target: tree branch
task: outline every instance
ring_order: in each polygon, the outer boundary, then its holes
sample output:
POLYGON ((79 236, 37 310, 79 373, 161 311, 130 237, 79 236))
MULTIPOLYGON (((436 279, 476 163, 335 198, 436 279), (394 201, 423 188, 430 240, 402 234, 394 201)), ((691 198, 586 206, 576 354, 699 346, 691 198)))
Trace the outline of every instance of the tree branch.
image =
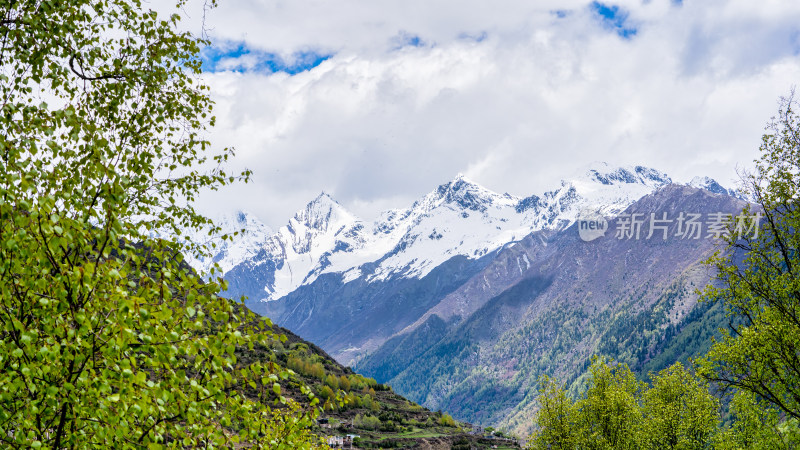
POLYGON ((70 57, 69 64, 70 70, 77 76, 83 80, 88 81, 96 81, 110 79, 120 81, 125 79, 125 75, 113 73, 109 74, 104 74, 97 76, 90 76, 86 75, 83 67, 80 62, 80 58, 75 54, 70 57), (78 60, 78 67, 80 70, 80 72, 75 69, 75 61, 78 60))

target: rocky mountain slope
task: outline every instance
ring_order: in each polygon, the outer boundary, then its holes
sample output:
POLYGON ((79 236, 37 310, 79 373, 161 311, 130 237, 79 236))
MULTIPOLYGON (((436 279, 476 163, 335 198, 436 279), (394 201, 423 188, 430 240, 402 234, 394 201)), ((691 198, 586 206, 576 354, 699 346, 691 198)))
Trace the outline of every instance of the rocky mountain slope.
POLYGON ((735 198, 686 186, 670 185, 634 203, 621 215, 610 221, 607 235, 590 243, 580 240, 576 224, 563 231, 537 232, 502 250, 491 262, 414 322, 358 363, 357 369, 390 384, 403 393, 425 405, 445 409, 457 416, 480 423, 499 423, 521 432, 527 431, 535 404, 536 382, 541 375, 556 376, 575 389, 580 388, 580 377, 594 355, 606 355, 641 372, 689 356, 674 348, 667 361, 657 360, 674 339, 690 326, 703 326, 714 313, 708 305, 698 305, 696 291, 709 281, 712 275, 701 262, 715 250, 717 241, 708 237, 704 229, 699 239, 677 237, 680 212, 701 213, 705 222, 716 212, 738 215, 745 203, 735 198), (628 214, 641 213, 645 218, 639 238, 618 238, 615 232, 628 214), (665 225, 667 240, 660 229, 648 240, 651 211, 660 219, 665 212, 674 222, 665 225))

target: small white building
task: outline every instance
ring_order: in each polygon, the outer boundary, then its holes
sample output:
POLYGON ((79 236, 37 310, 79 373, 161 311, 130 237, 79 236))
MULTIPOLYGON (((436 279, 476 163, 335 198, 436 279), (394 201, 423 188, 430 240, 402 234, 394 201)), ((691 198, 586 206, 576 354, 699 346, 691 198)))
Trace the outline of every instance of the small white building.
POLYGON ((333 448, 352 448, 354 439, 360 437, 359 435, 349 434, 345 436, 327 436, 327 445, 333 448))

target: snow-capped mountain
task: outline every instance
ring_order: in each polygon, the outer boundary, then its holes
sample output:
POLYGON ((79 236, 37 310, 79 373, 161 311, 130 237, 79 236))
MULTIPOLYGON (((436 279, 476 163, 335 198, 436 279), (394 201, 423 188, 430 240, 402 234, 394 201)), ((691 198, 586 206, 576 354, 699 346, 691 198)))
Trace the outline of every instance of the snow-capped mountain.
POLYGON ((385 211, 375 222, 362 221, 325 193, 320 194, 275 233, 269 233, 268 228, 250 215, 244 213, 222 219, 222 229, 246 228, 247 232, 218 246, 218 251, 210 258, 190 261, 199 270, 207 269, 216 261, 226 276, 229 272, 254 274, 250 278, 264 281, 255 291, 251 282, 247 291, 234 294, 248 296, 252 300, 276 300, 328 273, 340 273, 343 284, 362 277, 371 282, 397 278, 421 278, 448 259, 458 255, 477 259, 539 229, 563 229, 575 221, 581 210, 591 209, 611 216, 621 211, 641 197, 673 181, 665 174, 646 167, 614 167, 604 163, 596 163, 562 183, 558 189, 527 197, 519 197, 494 192, 481 186, 462 175, 438 187, 406 209, 385 211))
POLYGON ((716 194, 728 195, 740 199, 745 199, 743 195, 737 190, 726 188, 718 183, 716 180, 706 176, 696 176, 687 184, 690 186, 706 190, 716 194))
POLYGON ((189 234, 188 238, 195 243, 203 245, 215 245, 212 256, 198 257, 187 255, 187 261, 197 270, 202 273, 208 272, 216 262, 224 274, 236 266, 255 257, 259 250, 267 240, 273 234, 273 230, 262 222, 252 213, 241 211, 234 214, 227 214, 216 218, 214 222, 220 229, 220 233, 211 235, 207 228, 189 234), (232 235, 232 240, 222 240, 221 235, 232 235))
POLYGON ((615 167, 603 162, 596 162, 579 171, 575 176, 563 181, 559 189, 547 192, 540 197, 535 195, 522 200, 517 209, 530 210, 526 222, 531 224, 533 229, 563 229, 572 224, 583 210, 591 210, 607 216, 614 216, 638 199, 665 185, 672 183, 671 178, 666 174, 657 170, 640 166, 630 167, 615 167))
POLYGON ((363 231, 366 224, 343 207, 326 193, 322 193, 304 208, 296 213, 286 226, 280 228, 263 246, 262 257, 272 262, 275 268, 273 286, 265 286, 266 299, 278 299, 301 285, 312 281, 320 274, 327 271, 341 272, 358 263, 354 257, 356 253, 371 251, 366 241, 363 231))

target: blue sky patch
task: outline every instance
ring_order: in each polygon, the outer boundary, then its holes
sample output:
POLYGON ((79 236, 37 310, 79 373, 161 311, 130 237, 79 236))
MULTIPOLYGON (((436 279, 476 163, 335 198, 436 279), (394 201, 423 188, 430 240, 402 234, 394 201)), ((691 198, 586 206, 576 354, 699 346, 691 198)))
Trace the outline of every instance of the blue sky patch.
POLYGON ((458 36, 459 39, 464 40, 468 40, 476 42, 481 42, 487 39, 488 35, 486 31, 483 31, 478 33, 460 33, 458 36))
POLYGON ((638 30, 635 26, 631 25, 628 20, 629 13, 616 5, 609 5, 595 1, 589 6, 605 28, 615 31, 621 37, 625 39, 630 39, 637 34, 638 30))
POLYGON ((240 72, 249 72, 272 73, 283 72, 292 75, 313 69, 334 55, 312 51, 299 51, 292 54, 290 58, 285 58, 275 53, 249 48, 244 42, 209 45, 200 52, 204 71, 211 72, 231 71, 240 72))
POLYGON ((404 31, 400 31, 395 37, 391 39, 393 49, 398 50, 405 47, 422 47, 428 44, 418 35, 404 31))
POLYGON ((558 10, 554 10, 550 12, 553 15, 560 19, 566 18, 571 12, 567 10, 560 9, 558 10))

